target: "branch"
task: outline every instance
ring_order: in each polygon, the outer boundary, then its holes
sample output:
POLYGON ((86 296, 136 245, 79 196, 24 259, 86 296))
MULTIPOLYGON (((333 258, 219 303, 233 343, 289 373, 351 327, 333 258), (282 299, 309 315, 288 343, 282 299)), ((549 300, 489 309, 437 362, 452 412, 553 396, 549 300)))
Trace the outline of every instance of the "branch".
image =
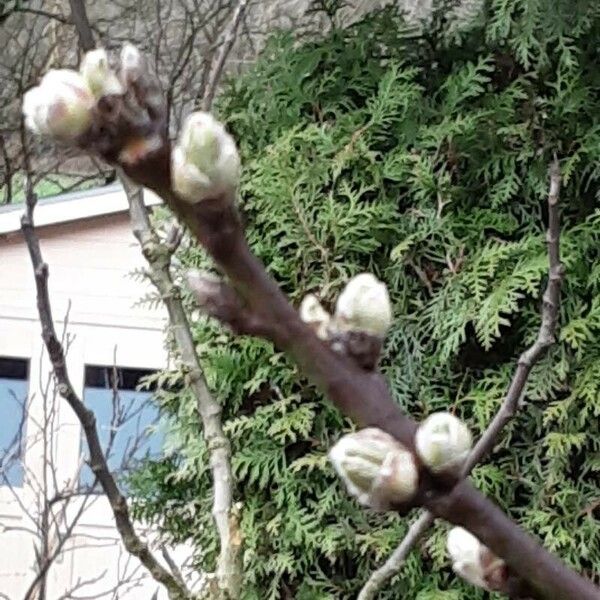
POLYGON ((216 60, 212 65, 209 75, 208 81, 202 101, 202 109, 206 111, 211 108, 222 73, 227 59, 235 42, 238 28, 248 4, 248 0, 240 0, 234 13, 231 24, 221 46, 219 54, 216 60))
MULTIPOLYGON (((271 326, 268 338, 276 347, 289 353, 307 376, 324 389, 334 404, 361 427, 376 427, 388 433, 413 452, 417 424, 402 412, 394 401, 382 375, 360 369, 349 359, 332 351, 301 321, 297 313, 248 247, 239 218, 231 198, 221 197, 206 199, 194 204, 182 200, 171 188, 170 173, 170 148, 166 139, 162 149, 138 163, 126 166, 130 176, 138 183, 154 190, 186 224, 233 284, 242 301, 271 326)), ((519 527, 495 505, 464 480, 452 488, 422 470, 421 485, 415 500, 438 517, 468 530, 526 580, 530 581, 538 593, 537 597, 558 600, 598 600, 598 590, 588 581, 566 567, 519 527)))
MULTIPOLYGON (((156 94, 158 86, 147 69, 139 69, 123 95, 102 98, 96 103, 90 128, 73 143, 102 157, 114 166, 120 166, 133 181, 154 190, 189 228, 229 280, 240 301, 270 326, 264 337, 295 360, 304 374, 323 389, 338 408, 362 427, 373 427, 388 433, 416 458, 415 439, 417 423, 401 411, 381 374, 361 368, 350 357, 337 353, 321 341, 309 326, 302 322, 297 312, 249 248, 234 200, 235 191, 229 187, 212 188, 213 192, 190 199, 191 193, 181 197, 173 190, 171 176, 171 149, 165 127, 165 104, 156 94), (138 103, 134 111, 133 99, 138 103)), ((398 508, 403 512, 413 506, 421 505, 437 517, 468 530, 495 555, 502 558, 515 573, 531 584, 534 598, 558 600, 598 600, 598 590, 592 583, 565 566, 468 482, 435 475, 419 464, 414 464, 418 471, 419 487, 410 502, 398 508)), ((181 185, 202 185, 202 177, 180 180, 181 185)), ((178 170, 178 177, 187 175, 178 170)))
POLYGON ((79 44, 83 51, 87 52, 95 48, 94 38, 87 14, 84 0, 69 0, 71 12, 71 21, 75 26, 79 39, 79 44))
POLYGON ((501 432, 516 413, 532 367, 555 341, 555 334, 557 328, 561 286, 564 275, 564 268, 560 261, 560 227, 558 202, 560 187, 560 172, 558 162, 555 158, 550 169, 550 186, 548 198, 549 225, 546 237, 549 261, 548 283, 543 298, 541 325, 535 342, 521 354, 516 371, 511 382, 506 396, 499 410, 472 451, 465 466, 466 474, 492 450, 501 432))
MULTIPOLYGON (((543 297, 541 316, 541 324, 535 342, 520 355, 515 372, 502 405, 470 454, 460 476, 467 477, 475 466, 485 458, 492 450, 506 426, 516 413, 532 367, 554 342, 557 328, 561 286, 564 275, 564 268, 560 261, 560 224, 558 203, 560 188, 560 170, 556 157, 550 166, 550 182, 548 198, 549 223, 546 238, 547 242, 549 263, 548 282, 543 297)), ((408 554, 418 541, 434 523, 434 516, 425 510, 410 527, 404 539, 380 568, 373 572, 361 591, 357 600, 372 600, 385 583, 400 571, 408 554)))
POLYGON ((212 512, 220 542, 220 551, 217 568, 217 578, 222 589, 227 590, 232 599, 238 597, 242 576, 241 553, 241 539, 233 509, 231 461, 230 444, 223 431, 221 419, 221 408, 209 391, 198 359, 190 327, 181 298, 180 290, 173 281, 170 270, 170 259, 180 233, 169 235, 168 245, 163 244, 152 227, 143 200, 143 192, 141 188, 134 186, 123 176, 123 181, 129 204, 132 229, 140 244, 144 256, 148 262, 150 279, 159 292, 168 311, 170 328, 191 389, 196 399, 210 458, 214 491, 212 512))
POLYGON ((21 227, 28 249, 34 272, 38 312, 42 328, 42 336, 51 362, 59 393, 68 403, 75 413, 83 428, 90 455, 90 465, 102 488, 110 504, 115 520, 115 524, 125 547, 129 553, 138 558, 155 580, 165 586, 173 600, 184 600, 188 595, 176 579, 159 563, 150 551, 147 545, 140 540, 135 531, 131 520, 127 503, 110 471, 100 443, 96 427, 95 417, 92 411, 88 410, 73 388, 68 373, 63 347, 56 333, 53 320, 48 288, 48 265, 43 261, 39 241, 34 227, 33 214, 37 200, 31 188, 31 183, 27 177, 26 188, 26 210, 21 220, 21 227))
POLYGON ((429 511, 423 511, 415 521, 411 525, 408 531, 402 541, 396 548, 383 565, 372 573, 358 595, 357 600, 372 600, 388 581, 401 570, 408 555, 421 538, 434 523, 434 517, 429 511))

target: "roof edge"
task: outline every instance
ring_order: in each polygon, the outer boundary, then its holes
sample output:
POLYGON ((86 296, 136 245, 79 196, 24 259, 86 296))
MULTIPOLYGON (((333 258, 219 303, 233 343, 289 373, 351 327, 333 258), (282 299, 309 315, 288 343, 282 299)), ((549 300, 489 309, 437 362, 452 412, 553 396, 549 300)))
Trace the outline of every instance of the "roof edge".
MULTIPOLYGON (((128 210, 128 205, 126 193, 120 183, 108 186, 45 198, 39 201, 35 211, 35 221, 36 227, 41 227, 70 222, 124 212, 128 210)), ((0 213, 0 235, 9 234, 20 230, 21 226, 20 220, 24 209, 24 204, 16 204, 3 207, 0 213)), ((144 189, 144 201, 147 207, 161 204, 160 198, 150 190, 144 189)))

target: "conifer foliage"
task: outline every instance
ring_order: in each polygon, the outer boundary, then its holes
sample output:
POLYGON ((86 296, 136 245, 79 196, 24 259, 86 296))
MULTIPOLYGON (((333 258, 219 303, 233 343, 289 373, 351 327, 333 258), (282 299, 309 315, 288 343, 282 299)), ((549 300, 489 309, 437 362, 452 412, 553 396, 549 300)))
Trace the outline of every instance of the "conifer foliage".
MULTIPOLYGON (((275 35, 256 66, 245 76, 229 84, 217 111, 239 142, 244 165, 240 198, 251 246, 298 305, 304 295, 314 292, 328 309, 349 277, 368 269, 389 285, 395 320, 386 344, 383 366, 399 405, 420 421, 436 410, 451 410, 467 422, 476 436, 501 404, 517 357, 536 334, 547 262, 544 239, 548 163, 556 152, 562 168, 563 259, 567 270, 561 308, 560 340, 532 371, 522 410, 487 463, 473 471, 475 484, 577 570, 597 579, 600 567, 600 80, 599 72, 600 5, 592 0, 490 0, 461 27, 449 27, 446 10, 435 10, 423 29, 407 24, 393 8, 373 13, 357 24, 299 43, 289 35, 275 35)), ((402 539, 409 518, 365 512, 346 494, 327 460, 327 451, 350 424, 299 376, 295 367, 261 340, 231 336, 213 323, 197 318, 193 327, 209 385, 223 404, 230 439, 244 541, 245 598, 353 599, 365 580, 402 539)), ((146 465, 131 482, 138 491, 137 517, 159 521, 172 538, 193 540, 199 566, 211 567, 217 550, 210 522, 211 490, 206 452, 192 399, 174 389, 185 375, 177 370, 160 374, 162 406, 172 418, 172 458, 146 465)), ((445 526, 439 526, 411 557, 380 598, 467 600, 485 596, 453 576, 444 547, 445 526)), ((179 256, 182 266, 207 266, 201 249, 185 246, 179 256)))

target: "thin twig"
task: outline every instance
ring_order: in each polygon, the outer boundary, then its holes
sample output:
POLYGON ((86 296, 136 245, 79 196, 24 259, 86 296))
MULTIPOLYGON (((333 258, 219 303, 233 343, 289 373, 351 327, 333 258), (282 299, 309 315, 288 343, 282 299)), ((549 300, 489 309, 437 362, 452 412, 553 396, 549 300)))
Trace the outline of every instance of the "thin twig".
MULTIPOLYGON (((507 393, 498 412, 486 429, 470 454, 460 476, 467 477, 475 466, 489 454, 500 437, 503 430, 516 413, 532 367, 554 342, 557 328, 561 286, 564 275, 564 269, 560 261, 560 223, 559 214, 560 170, 556 157, 550 166, 550 184, 548 198, 549 222, 546 238, 547 242, 549 263, 548 282, 543 297, 540 328, 535 342, 521 354, 507 393)), ((388 581, 401 570, 408 555, 418 541, 434 523, 434 516, 425 510, 410 527, 405 537, 383 565, 372 573, 360 592, 357 600, 372 600, 388 581)))
POLYGON ((235 42, 238 28, 248 4, 248 0, 240 0, 236 8, 228 31, 222 44, 217 58, 211 66, 208 81, 202 101, 202 109, 206 111, 211 108, 225 64, 235 42))
POLYGON ((71 21, 75 26, 79 39, 79 44, 83 51, 89 51, 95 48, 95 43, 92 31, 87 14, 84 0, 69 0, 71 12, 71 21))
POLYGON ((217 568, 217 577, 221 587, 233 598, 238 597, 242 576, 241 553, 241 537, 232 510, 233 504, 230 444, 222 429, 221 408, 208 389, 199 361, 189 323, 181 298, 181 293, 171 277, 170 260, 181 234, 181 229, 176 233, 169 232, 167 245, 162 243, 153 229, 144 203, 142 189, 132 184, 124 175, 120 174, 128 200, 132 230, 148 263, 150 279, 158 291, 167 309, 169 317, 169 326, 175 341, 179 357, 196 400, 203 427, 203 433, 208 447, 214 488, 212 513, 220 540, 220 551, 217 568))
POLYGON ((371 573, 369 578, 362 588, 356 600, 371 600, 383 588, 387 581, 400 571, 408 555, 421 538, 431 526, 434 522, 434 517, 429 511, 423 511, 415 521, 411 525, 408 531, 402 541, 396 548, 383 565, 371 573))
POLYGON ((64 351, 55 329, 48 289, 48 266, 43 260, 39 241, 34 227, 33 214, 37 199, 32 189, 30 179, 26 176, 26 209, 21 220, 21 227, 28 249, 34 272, 36 291, 38 314, 42 327, 42 335, 57 383, 58 392, 68 403, 75 413, 83 428, 90 455, 90 465, 109 501, 115 520, 115 524, 127 551, 138 558, 157 582, 162 583, 167 589, 173 600, 185 599, 188 595, 178 582, 155 558, 145 543, 140 540, 135 531, 131 520, 127 503, 110 471, 97 434, 95 417, 92 411, 88 410, 73 388, 68 373, 64 351))

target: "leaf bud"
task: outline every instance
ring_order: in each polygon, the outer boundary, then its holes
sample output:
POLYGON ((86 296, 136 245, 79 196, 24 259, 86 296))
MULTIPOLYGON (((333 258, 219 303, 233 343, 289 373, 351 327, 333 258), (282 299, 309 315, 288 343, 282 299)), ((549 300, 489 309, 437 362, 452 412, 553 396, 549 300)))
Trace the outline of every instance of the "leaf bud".
POLYGON ((300 306, 299 313, 301 320, 309 325, 320 339, 324 340, 328 338, 328 327, 331 320, 331 316, 322 306, 317 298, 314 294, 309 294, 303 298, 300 306))
POLYGON ((472 585, 491 591, 503 591, 508 578, 508 570, 504 561, 496 556, 472 534, 468 531, 460 527, 454 527, 449 532, 447 538, 447 549, 452 561, 452 568, 457 574, 472 585))
POLYGON ((391 325, 392 317, 392 312, 390 300, 386 285, 378 280, 375 276, 369 273, 362 273, 352 278, 347 284, 338 299, 335 312, 336 324, 341 330, 361 331, 377 337, 383 338, 391 325))
POLYGON ((172 178, 175 191, 184 199, 194 203, 210 197, 215 197, 235 189, 239 183, 240 160, 235 143, 223 126, 210 113, 196 112, 188 117, 172 155, 172 178))
POLYGON ((420 425, 416 433, 415 442, 417 453, 427 468, 434 473, 458 473, 466 459, 472 447, 472 436, 467 426, 457 417, 447 412, 439 412, 431 415, 420 425))
POLYGON ((121 74, 121 78, 124 84, 127 85, 134 81, 138 80, 144 69, 144 59, 138 48, 130 43, 126 43, 122 48, 120 55, 121 74))
POLYGON ((107 55, 105 49, 96 49, 86 53, 83 59, 80 67, 80 71, 88 87, 96 99, 107 95, 122 94, 124 90, 114 71, 110 68, 107 55))

